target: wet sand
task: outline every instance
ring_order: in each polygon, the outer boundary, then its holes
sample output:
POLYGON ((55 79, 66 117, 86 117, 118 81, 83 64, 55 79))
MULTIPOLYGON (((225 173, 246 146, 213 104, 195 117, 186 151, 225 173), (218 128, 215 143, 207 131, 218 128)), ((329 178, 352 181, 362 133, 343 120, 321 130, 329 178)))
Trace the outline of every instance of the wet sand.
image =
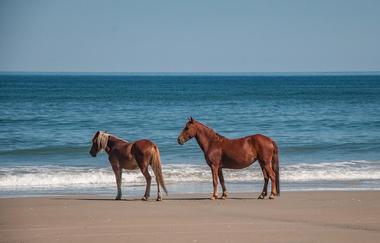
POLYGON ((172 195, 157 203, 153 197, 147 203, 130 197, 121 201, 115 201, 107 197, 82 196, 22 198, 0 198, 0 242, 190 242, 353 242, 380 242, 380 191, 366 191, 364 192, 284 192, 277 200, 256 200, 257 194, 249 194, 231 193, 229 199, 213 201, 207 199, 209 195, 197 194, 172 195))

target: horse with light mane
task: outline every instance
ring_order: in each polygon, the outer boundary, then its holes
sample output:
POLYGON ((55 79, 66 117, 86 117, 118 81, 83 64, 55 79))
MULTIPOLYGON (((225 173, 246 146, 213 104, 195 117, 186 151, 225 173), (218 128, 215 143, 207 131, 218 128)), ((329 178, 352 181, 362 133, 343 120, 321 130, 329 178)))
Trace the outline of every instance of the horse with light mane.
POLYGON ((100 151, 105 150, 108 155, 109 160, 115 175, 117 187, 117 195, 115 200, 120 200, 122 195, 121 189, 122 175, 122 169, 131 170, 140 169, 145 178, 147 183, 145 193, 142 200, 147 201, 150 195, 151 180, 151 176, 147 167, 151 166, 156 178, 157 186, 157 201, 162 201, 160 190, 160 185, 167 195, 167 193, 161 167, 160 154, 157 145, 150 141, 145 139, 136 141, 131 143, 125 140, 123 140, 115 136, 102 131, 97 131, 93 137, 92 142, 92 146, 90 152, 91 156, 95 157, 100 151))
POLYGON ((213 193, 210 199, 213 200, 218 198, 217 194, 218 178, 222 187, 223 193, 221 198, 225 199, 228 195, 223 176, 222 168, 235 169, 242 169, 249 166, 258 160, 264 177, 264 183, 263 190, 257 199, 264 199, 267 195, 267 189, 269 178, 271 179, 271 186, 272 184, 270 199, 274 199, 275 197, 280 195, 279 167, 278 148, 275 142, 270 138, 260 134, 252 135, 241 138, 233 139, 229 139, 222 136, 217 133, 210 128, 190 117, 184 128, 178 137, 178 143, 182 145, 190 139, 194 137, 204 154, 207 163, 211 168, 213 183, 213 193))

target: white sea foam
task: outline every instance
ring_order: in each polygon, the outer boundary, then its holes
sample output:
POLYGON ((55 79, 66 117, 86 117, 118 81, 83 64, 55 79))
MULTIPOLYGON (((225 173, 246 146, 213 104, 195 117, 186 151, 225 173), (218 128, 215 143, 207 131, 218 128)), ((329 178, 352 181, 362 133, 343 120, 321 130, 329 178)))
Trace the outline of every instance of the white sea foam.
MULTIPOLYGON (((107 187, 115 185, 115 178, 111 169, 107 167, 103 168, 74 167, 66 166, 22 166, 11 168, 0 168, 0 191, 14 190, 26 188, 35 188, 56 189, 68 187, 75 188, 107 187)), ((343 181, 358 181, 362 180, 373 181, 380 180, 380 162, 376 161, 347 161, 343 162, 286 164, 281 166, 280 174, 282 182, 297 183, 308 182, 343 181)), ((211 179, 211 173, 209 168, 205 165, 172 164, 163 166, 163 173, 167 184, 194 182, 209 182, 211 179)), ((247 169, 239 170, 224 170, 225 180, 228 182, 243 182, 262 181, 263 179, 260 168, 256 165, 247 169)), ((136 171, 128 171, 123 174, 123 182, 126 185, 145 185, 145 179, 138 170, 136 171)))

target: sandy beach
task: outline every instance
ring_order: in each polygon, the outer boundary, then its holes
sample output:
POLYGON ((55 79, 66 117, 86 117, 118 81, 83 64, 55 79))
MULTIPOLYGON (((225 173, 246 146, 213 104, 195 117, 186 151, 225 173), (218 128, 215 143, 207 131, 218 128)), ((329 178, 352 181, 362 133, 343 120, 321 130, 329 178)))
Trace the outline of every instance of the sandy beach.
POLYGON ((147 202, 128 197, 121 201, 115 201, 111 198, 88 196, 19 198, 0 198, 0 242, 255 242, 378 242, 380 235, 380 191, 367 191, 365 192, 285 192, 277 200, 255 200, 256 194, 231 194, 228 200, 211 201, 206 194, 194 194, 174 195, 167 197, 161 202, 157 202, 152 199, 147 202))

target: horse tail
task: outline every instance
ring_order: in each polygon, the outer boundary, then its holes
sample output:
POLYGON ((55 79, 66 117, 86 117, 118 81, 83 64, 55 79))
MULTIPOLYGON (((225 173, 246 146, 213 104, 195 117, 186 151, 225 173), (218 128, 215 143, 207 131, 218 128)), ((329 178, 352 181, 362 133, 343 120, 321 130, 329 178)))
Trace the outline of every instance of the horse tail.
POLYGON ((165 185, 163 176, 162 171, 160 156, 160 153, 156 145, 153 145, 152 149, 151 166, 155 175, 157 180, 158 186, 161 186, 167 196, 168 194, 168 193, 165 185))
POLYGON ((276 183, 277 193, 279 197, 280 195, 280 181, 279 164, 279 152, 278 147, 276 143, 277 142, 272 141, 272 142, 274 146, 274 151, 272 159, 272 167, 275 173, 276 177, 276 183))

